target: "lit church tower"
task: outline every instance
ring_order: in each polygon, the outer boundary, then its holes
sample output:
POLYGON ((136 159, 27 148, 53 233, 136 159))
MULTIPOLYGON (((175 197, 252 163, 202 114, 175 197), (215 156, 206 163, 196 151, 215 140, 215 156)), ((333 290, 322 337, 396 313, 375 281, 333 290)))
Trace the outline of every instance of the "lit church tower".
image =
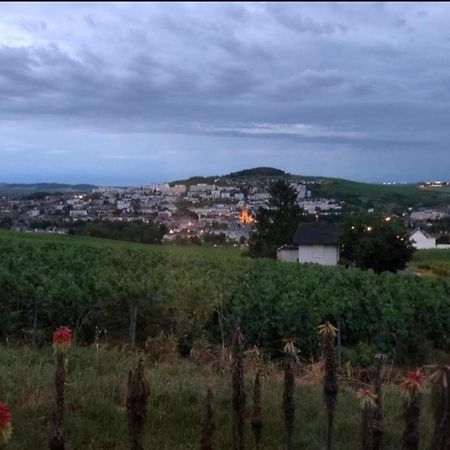
POLYGON ((248 224, 253 223, 254 220, 251 215, 250 215, 246 206, 244 206, 241 211, 239 219, 239 223, 242 225, 243 224, 248 224))

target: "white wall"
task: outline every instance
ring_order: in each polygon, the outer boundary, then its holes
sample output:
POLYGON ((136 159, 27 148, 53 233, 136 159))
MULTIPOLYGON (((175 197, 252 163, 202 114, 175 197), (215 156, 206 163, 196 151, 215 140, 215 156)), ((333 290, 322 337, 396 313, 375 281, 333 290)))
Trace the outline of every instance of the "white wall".
POLYGON ((413 246, 417 249, 426 249, 435 248, 436 246, 436 239, 434 238, 428 238, 420 231, 416 231, 416 232, 412 234, 410 239, 414 241, 413 246))
POLYGON ((339 251, 336 246, 326 245, 320 245, 308 246, 299 246, 298 254, 299 262, 302 263, 308 262, 321 264, 324 265, 337 265, 339 258, 339 251))
POLYGON ((297 262, 298 260, 298 250, 296 249, 278 249, 277 254, 277 260, 287 262, 297 262))

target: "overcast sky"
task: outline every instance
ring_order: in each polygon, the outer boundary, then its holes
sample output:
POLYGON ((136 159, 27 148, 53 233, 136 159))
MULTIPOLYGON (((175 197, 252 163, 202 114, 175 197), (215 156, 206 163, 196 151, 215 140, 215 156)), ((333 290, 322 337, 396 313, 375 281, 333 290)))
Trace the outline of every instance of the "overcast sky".
POLYGON ((438 3, 363 3, 357 4, 231 3, 138 4, 120 3, 0 3, 0 181, 13 182, 50 181, 104 184, 134 184, 165 181, 197 174, 212 175, 257 166, 272 166, 297 174, 332 176, 371 181, 413 181, 450 178, 450 4, 438 3))

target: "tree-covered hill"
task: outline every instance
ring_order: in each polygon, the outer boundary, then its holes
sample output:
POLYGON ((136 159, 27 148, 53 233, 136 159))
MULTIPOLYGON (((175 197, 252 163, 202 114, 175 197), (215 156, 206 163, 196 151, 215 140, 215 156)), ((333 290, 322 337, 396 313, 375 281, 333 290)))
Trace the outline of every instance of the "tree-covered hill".
POLYGON ((266 176, 275 177, 281 177, 288 176, 287 173, 279 169, 268 167, 256 167, 258 168, 247 169, 231 173, 227 176, 230 178, 235 178, 256 177, 268 177, 266 176))

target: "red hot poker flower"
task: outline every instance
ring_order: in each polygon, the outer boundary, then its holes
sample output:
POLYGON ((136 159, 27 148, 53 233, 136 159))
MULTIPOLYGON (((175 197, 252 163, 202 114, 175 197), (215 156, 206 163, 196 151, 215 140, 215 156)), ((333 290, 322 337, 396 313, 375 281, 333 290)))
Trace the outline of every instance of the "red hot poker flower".
POLYGON ((58 352, 65 352, 71 346, 72 340, 72 333, 69 327, 61 326, 55 330, 53 334, 53 348, 58 352))
POLYGON ((7 404, 0 402, 0 444, 4 444, 8 442, 11 436, 12 432, 12 416, 10 412, 7 404))
POLYGON ((405 379, 401 385, 402 390, 408 401, 411 401, 419 392, 423 391, 424 387, 424 383, 425 377, 424 371, 422 369, 418 369, 414 371, 408 371, 407 375, 405 379))
POLYGON ((401 386, 406 392, 413 393, 422 390, 424 386, 425 375, 423 369, 418 369, 414 371, 408 371, 407 375, 404 381, 401 386))

